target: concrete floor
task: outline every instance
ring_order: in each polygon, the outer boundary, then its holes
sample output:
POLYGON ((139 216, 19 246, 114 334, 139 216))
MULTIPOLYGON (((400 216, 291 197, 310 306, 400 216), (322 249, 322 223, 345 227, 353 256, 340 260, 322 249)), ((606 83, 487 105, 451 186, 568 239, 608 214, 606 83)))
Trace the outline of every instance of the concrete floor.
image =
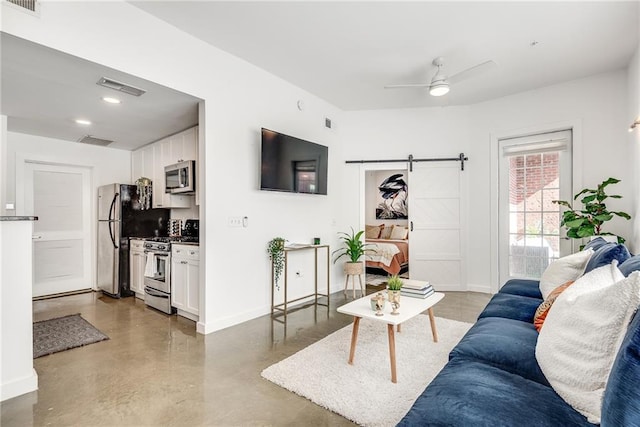
MULTIPOLYGON (((2 402, 0 424, 4 427, 21 426, 134 426, 151 425, 184 426, 209 425, 222 426, 255 425, 267 426, 306 425, 334 426, 353 425, 350 421, 261 378, 262 370, 350 323, 352 319, 334 310, 346 301, 341 292, 331 295, 331 310, 309 307, 289 314, 286 326, 265 316, 205 336, 196 334, 194 322, 175 315, 169 316, 146 307, 142 301, 134 298, 115 300, 95 292, 34 302, 34 321, 78 313, 109 336, 109 340, 35 359, 35 368, 39 377, 39 391, 2 402)), ((475 293, 447 293, 443 301, 433 308, 437 316, 473 323, 489 299, 490 295, 475 293)))

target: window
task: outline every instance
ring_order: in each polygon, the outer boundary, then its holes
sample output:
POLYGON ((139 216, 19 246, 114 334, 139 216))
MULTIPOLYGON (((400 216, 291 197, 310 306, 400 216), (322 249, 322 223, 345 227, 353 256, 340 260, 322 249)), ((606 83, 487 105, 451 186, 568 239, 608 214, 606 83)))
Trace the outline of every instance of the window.
POLYGON ((571 192, 571 131, 564 131, 553 133, 501 140, 500 183, 500 268, 501 282, 513 277, 538 279, 552 260, 570 253, 571 249, 568 241, 561 236, 560 217, 560 207, 552 200, 567 199, 571 192))

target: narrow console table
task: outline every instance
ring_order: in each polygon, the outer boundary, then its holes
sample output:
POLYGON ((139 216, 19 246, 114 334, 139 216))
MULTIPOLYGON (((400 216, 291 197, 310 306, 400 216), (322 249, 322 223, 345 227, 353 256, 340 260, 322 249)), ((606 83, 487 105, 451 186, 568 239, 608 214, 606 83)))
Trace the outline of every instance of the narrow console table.
POLYGON ((311 305, 317 306, 319 305, 329 307, 330 281, 330 258, 329 245, 314 245, 292 244, 294 245, 285 246, 284 253, 283 289, 284 293, 284 302, 279 304, 275 304, 276 285, 275 281, 274 266, 272 261, 271 282, 272 286, 271 313, 273 318, 276 311, 284 315, 284 321, 289 311, 301 308, 305 308, 311 305), (315 258, 314 269, 314 293, 309 294, 292 300, 288 300, 288 257, 289 253, 299 251, 307 251, 313 249, 315 258), (321 249, 326 249, 326 294, 318 293, 318 251, 321 249), (290 304, 313 297, 315 299, 307 304, 293 309, 289 308, 290 304), (319 297, 327 297, 326 304, 317 302, 319 297))

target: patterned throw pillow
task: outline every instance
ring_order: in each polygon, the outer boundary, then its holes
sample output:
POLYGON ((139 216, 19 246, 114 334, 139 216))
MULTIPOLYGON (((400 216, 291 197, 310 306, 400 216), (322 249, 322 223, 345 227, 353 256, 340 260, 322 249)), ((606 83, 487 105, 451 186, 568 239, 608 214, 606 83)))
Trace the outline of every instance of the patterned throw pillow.
POLYGON ((391 234, 393 229, 393 225, 388 225, 390 226, 384 226, 381 231, 380 234, 379 238, 382 239, 389 239, 391 238, 391 234))
POLYGON ((365 238, 370 239, 378 239, 381 231, 384 226, 384 224, 380 224, 382 225, 366 225, 365 228, 365 238))
POLYGON ((567 288, 575 282, 573 281, 569 281, 554 289, 544 301, 540 305, 537 309, 535 313, 533 322, 535 327, 539 333, 551 307, 559 295, 567 288))

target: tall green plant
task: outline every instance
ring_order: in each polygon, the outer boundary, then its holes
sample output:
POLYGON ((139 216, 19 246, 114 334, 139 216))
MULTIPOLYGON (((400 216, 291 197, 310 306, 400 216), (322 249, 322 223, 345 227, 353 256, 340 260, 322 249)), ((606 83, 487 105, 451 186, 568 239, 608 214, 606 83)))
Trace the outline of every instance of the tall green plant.
POLYGON ((358 262, 368 251, 372 251, 372 249, 367 249, 366 246, 361 239, 364 230, 358 232, 356 233, 351 227, 351 234, 343 232, 338 233, 340 239, 344 243, 344 247, 338 249, 331 254, 335 256, 334 263, 343 256, 349 257, 350 262, 358 262))
POLYGON ((604 201, 608 198, 619 199, 623 197, 619 195, 610 195, 606 194, 605 188, 609 185, 618 183, 620 180, 613 178, 609 178, 600 184, 594 189, 584 189, 575 195, 573 200, 576 201, 579 197, 583 196, 580 201, 584 207, 580 210, 574 209, 570 202, 559 200, 552 201, 567 208, 562 215, 561 226, 567 227, 567 237, 578 239, 594 236, 603 235, 617 236, 618 243, 624 243, 625 239, 612 233, 603 231, 602 227, 604 223, 610 220, 615 216, 621 217, 628 220, 631 218, 629 214, 621 211, 609 211, 604 201))

